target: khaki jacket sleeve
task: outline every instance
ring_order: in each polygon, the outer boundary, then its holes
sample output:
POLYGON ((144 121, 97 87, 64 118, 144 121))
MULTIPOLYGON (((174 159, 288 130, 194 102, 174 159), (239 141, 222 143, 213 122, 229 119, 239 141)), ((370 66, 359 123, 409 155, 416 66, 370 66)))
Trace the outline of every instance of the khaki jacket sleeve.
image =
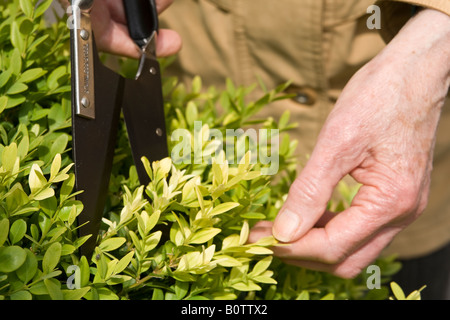
POLYGON ((410 19, 414 12, 414 6, 434 9, 450 15, 450 0, 378 0, 376 4, 381 8, 382 18, 382 25, 380 33, 384 40, 388 42, 394 37, 407 21, 410 19))

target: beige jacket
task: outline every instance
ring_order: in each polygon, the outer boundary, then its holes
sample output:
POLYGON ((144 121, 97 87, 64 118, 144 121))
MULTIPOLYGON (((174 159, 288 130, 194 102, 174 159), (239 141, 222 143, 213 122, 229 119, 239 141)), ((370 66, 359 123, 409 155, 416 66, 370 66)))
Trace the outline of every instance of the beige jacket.
MULTIPOLYGON (((259 76, 269 89, 287 81, 293 81, 288 91, 297 95, 295 99, 274 104, 262 111, 261 116, 278 116, 290 109, 292 120, 299 123, 298 129, 292 135, 300 141, 298 151, 301 164, 305 162, 307 155, 311 153, 322 125, 341 91, 354 72, 376 55, 411 16, 413 6, 400 1, 377 1, 381 9, 381 30, 368 30, 366 23, 368 17, 367 8, 375 2, 370 0, 178 0, 161 17, 161 26, 172 28, 181 34, 184 44, 176 62, 167 72, 177 75, 188 84, 194 75, 200 75, 205 84, 223 88, 226 78, 231 78, 239 85, 250 85, 256 83, 259 76)), ((427 212, 398 236, 385 252, 398 253, 402 258, 419 256, 439 248, 450 240, 450 118, 450 106, 445 106, 437 140, 430 200, 427 212)), ((419 0, 406 2, 434 8, 450 14, 450 0, 419 0)))

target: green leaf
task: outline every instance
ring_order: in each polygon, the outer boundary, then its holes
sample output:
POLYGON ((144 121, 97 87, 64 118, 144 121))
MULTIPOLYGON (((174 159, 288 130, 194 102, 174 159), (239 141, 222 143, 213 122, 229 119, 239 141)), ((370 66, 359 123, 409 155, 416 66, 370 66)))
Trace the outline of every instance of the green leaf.
POLYGON ((9 219, 5 218, 0 221, 0 247, 1 247, 8 237, 9 229, 9 219))
POLYGON ((321 298, 320 300, 334 300, 335 298, 335 297, 334 293, 328 293, 328 294, 321 298))
POLYGON ((191 89, 193 93, 198 94, 201 92, 202 86, 202 80, 200 76, 195 76, 192 81, 192 89, 191 89))
POLYGON ((242 265, 242 263, 238 260, 230 256, 226 255, 216 255, 214 258, 216 263, 221 266, 226 267, 238 267, 242 265))
MULTIPOLYGON (((29 35, 33 30, 34 25, 32 21, 29 19, 24 19, 20 24, 19 29, 20 33, 25 37, 29 35)), ((25 41, 24 44, 26 43, 25 41)))
POLYGON ((67 222, 71 225, 75 222, 76 218, 78 215, 77 207, 74 203, 71 208, 70 213, 68 217, 67 222))
POLYGON ((247 213, 240 214, 240 217, 244 219, 249 219, 262 220, 266 218, 266 215, 262 213, 256 212, 245 212, 247 213))
POLYGON ((21 104, 26 101, 26 97, 22 95, 18 94, 19 95, 9 96, 8 99, 8 103, 7 101, 6 109, 9 109, 21 104))
POLYGON ((164 293, 161 289, 157 288, 156 287, 153 291, 152 298, 152 300, 164 300, 164 293))
MULTIPOLYGON (((75 251, 75 247, 73 245, 69 244, 63 244, 62 247, 61 256, 63 256, 71 254, 75 251)), ((65 228, 61 229, 64 231, 67 229, 65 228)))
POLYGON ((88 285, 90 276, 90 271, 89 264, 86 257, 84 256, 82 256, 80 260, 79 266, 80 268, 80 283, 81 287, 84 287, 88 285))
POLYGON ((186 282, 176 281, 174 290, 177 299, 180 300, 184 298, 189 290, 189 282, 186 282))
POLYGON ((59 80, 67 74, 66 66, 62 65, 53 70, 48 77, 47 82, 47 84, 50 90, 54 90, 57 89, 60 85, 59 80))
POLYGON ((31 19, 33 15, 34 8, 31 0, 19 0, 20 6, 22 10, 25 14, 27 17, 31 19))
POLYGON ((33 164, 29 175, 29 183, 30 189, 32 193, 35 193, 44 187, 47 182, 40 168, 37 164, 33 164))
POLYGON ((10 295, 10 299, 13 300, 32 300, 32 296, 29 291, 23 290, 15 292, 14 293, 10 295))
POLYGON ((239 206, 240 204, 236 202, 225 202, 227 203, 222 203, 213 208, 209 214, 211 216, 215 216, 224 213, 233 209, 239 206))
POLYGON ((239 246, 239 235, 235 234, 232 234, 224 239, 222 243, 222 250, 226 250, 226 249, 235 247, 239 246))
POLYGON ((57 242, 51 245, 47 250, 44 255, 42 266, 44 274, 46 274, 50 273, 55 269, 59 262, 61 256, 62 248, 61 244, 57 242))
POLYGON ((44 279, 44 283, 52 300, 63 300, 64 298, 64 296, 61 290, 61 284, 58 280, 51 278, 46 278, 48 279, 44 279))
POLYGON ((267 270, 270 265, 272 261, 272 257, 270 256, 269 256, 257 262, 253 269, 251 273, 249 273, 249 276, 254 277, 260 275, 267 270))
POLYGON ((84 287, 84 288, 69 290, 61 290, 63 295, 63 299, 72 301, 73 300, 79 300, 85 296, 91 289, 91 287, 84 287))
MULTIPOLYGON (((17 21, 15 19, 11 25, 11 30, 10 37, 12 45, 18 50, 19 54, 24 52, 25 48, 25 43, 23 35, 20 33, 20 29, 17 21)), ((11 65, 13 65, 12 63, 11 61, 11 65)))
POLYGON ((397 300, 406 300, 406 298, 404 292, 399 285, 395 282, 391 282, 390 285, 392 291, 394 295, 397 300))
POLYGON ((2 166, 4 171, 11 171, 14 167, 17 155, 17 147, 16 143, 12 143, 12 144, 4 148, 2 154, 1 161, 2 159, 2 166))
POLYGON ((12 245, 18 242, 22 239, 25 234, 27 229, 27 225, 25 221, 23 219, 19 219, 14 222, 11 226, 9 235, 10 241, 12 245))
POLYGON ((34 295, 48 295, 48 291, 43 281, 41 281, 35 284, 30 287, 30 292, 34 295))
POLYGON ((4 71, 0 74, 0 88, 4 87, 7 83, 11 77, 13 72, 11 68, 8 69, 4 71))
MULTIPOLYGON (((27 70, 21 74, 17 80, 19 82, 24 83, 28 83, 33 81, 41 77, 47 73, 47 71, 42 69, 43 68, 35 68, 27 70)), ((29 0, 27 0, 25 1, 29 2, 29 0)))
POLYGON ((61 154, 57 153, 59 154, 56 154, 52 163, 50 173, 50 180, 52 180, 55 178, 59 171, 61 167, 61 154))
POLYGON ((186 108, 186 120, 188 124, 188 125, 192 126, 197 119, 198 117, 198 111, 197 107, 195 103, 191 101, 189 101, 186 108))
POLYGON ((126 242, 126 239, 122 237, 118 237, 116 238, 111 238, 101 242, 99 246, 99 249, 104 252, 107 252, 112 251, 119 248, 121 246, 126 242))
POLYGON ((204 243, 208 241, 221 232, 221 229, 209 227, 210 228, 204 228, 197 231, 189 237, 189 239, 188 243, 193 244, 200 244, 204 243))
POLYGON ((56 138, 51 146, 50 151, 50 155, 52 160, 56 154, 60 153, 60 154, 64 153, 65 150, 67 146, 69 140, 69 136, 66 134, 61 134, 56 138))
POLYGON ((69 197, 73 190, 75 185, 75 175, 71 173, 68 178, 63 182, 61 187, 60 192, 61 201, 63 201, 69 197))
POLYGON ((12 272, 20 268, 25 261, 27 256, 26 251, 20 247, 16 246, 10 246, 6 247, 0 247, 0 272, 4 272, 7 273, 12 272))
POLYGON ((113 274, 118 274, 122 272, 130 263, 134 255, 134 251, 131 251, 120 260, 115 267, 113 274))
POLYGON ((268 255, 273 254, 273 251, 270 249, 263 247, 254 246, 249 249, 245 251, 247 253, 257 255, 268 255))
POLYGON ((44 212, 40 212, 38 218, 38 223, 43 235, 46 235, 47 233, 50 229, 52 225, 52 221, 51 220, 44 212))
POLYGON ((34 16, 35 19, 39 17, 43 14, 44 14, 47 9, 49 8, 52 3, 52 0, 45 0, 41 2, 36 8, 34 16))
POLYGON ((153 233, 146 239, 145 240, 144 245, 144 249, 147 253, 148 252, 154 249, 158 244, 162 235, 162 231, 158 231, 153 233))
POLYGON ((156 225, 159 220, 161 213, 161 211, 160 210, 156 210, 150 215, 148 220, 147 220, 145 225, 146 229, 146 232, 148 232, 152 230, 156 225))
POLYGON ((239 245, 243 245, 247 242, 249 234, 249 225, 247 221, 245 219, 242 227, 239 238, 239 245))
POLYGON ((37 271, 38 267, 38 262, 36 257, 29 249, 25 249, 26 253, 26 259, 24 263, 16 272, 18 278, 26 284, 27 283, 33 278, 37 271))
POLYGON ((6 108, 8 101, 8 97, 6 96, 0 96, 0 113, 4 111, 3 110, 6 108))
POLYGON ((256 276, 252 278, 253 280, 260 283, 271 284, 277 284, 277 282, 276 280, 272 278, 273 272, 271 271, 267 271, 265 272, 269 275, 264 274, 259 276, 256 276))
POLYGON ((247 291, 260 291, 261 289, 261 287, 252 281, 249 280, 248 282, 239 282, 232 285, 233 288, 237 290, 246 292, 247 291))
POLYGON ((42 200, 47 199, 54 196, 55 194, 55 192, 53 188, 49 187, 45 189, 36 194, 34 197, 35 200, 42 200))
POLYGON ((288 110, 286 110, 282 115, 279 121, 279 129, 281 129, 285 128, 288 124, 290 116, 290 111, 288 110))

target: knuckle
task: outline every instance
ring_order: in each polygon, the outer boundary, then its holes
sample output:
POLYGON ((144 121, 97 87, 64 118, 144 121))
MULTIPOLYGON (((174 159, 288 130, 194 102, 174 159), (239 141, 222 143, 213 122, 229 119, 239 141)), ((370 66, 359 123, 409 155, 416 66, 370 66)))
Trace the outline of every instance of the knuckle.
POLYGON ((314 202, 317 196, 319 188, 318 186, 318 182, 310 177, 306 176, 301 179, 296 179, 292 185, 289 192, 289 196, 291 196, 296 199, 300 199, 309 203, 314 202))
POLYGON ((397 196, 392 197, 393 203, 393 207, 397 213, 401 216, 407 216, 417 211, 420 205, 421 201, 421 197, 419 189, 415 182, 407 182, 396 186, 395 195, 397 196))
POLYGON ((323 262, 330 265, 336 265, 344 261, 348 256, 343 250, 328 250, 327 252, 322 255, 323 262))
POLYGON ((363 270, 363 268, 361 268, 353 266, 342 265, 335 268, 332 272, 332 274, 338 277, 345 279, 353 279, 357 277, 363 270))

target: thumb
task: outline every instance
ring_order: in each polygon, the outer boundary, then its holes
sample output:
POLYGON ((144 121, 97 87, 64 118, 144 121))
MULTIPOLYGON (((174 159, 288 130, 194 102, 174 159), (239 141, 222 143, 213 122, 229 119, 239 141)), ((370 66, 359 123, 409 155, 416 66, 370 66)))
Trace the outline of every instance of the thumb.
POLYGON ((337 184, 344 176, 331 158, 329 154, 324 157, 319 156, 318 153, 313 152, 313 154, 306 165, 290 188, 287 199, 276 218, 272 229, 273 235, 276 239, 282 242, 292 242, 298 240, 312 228, 326 211, 327 205, 337 184))

